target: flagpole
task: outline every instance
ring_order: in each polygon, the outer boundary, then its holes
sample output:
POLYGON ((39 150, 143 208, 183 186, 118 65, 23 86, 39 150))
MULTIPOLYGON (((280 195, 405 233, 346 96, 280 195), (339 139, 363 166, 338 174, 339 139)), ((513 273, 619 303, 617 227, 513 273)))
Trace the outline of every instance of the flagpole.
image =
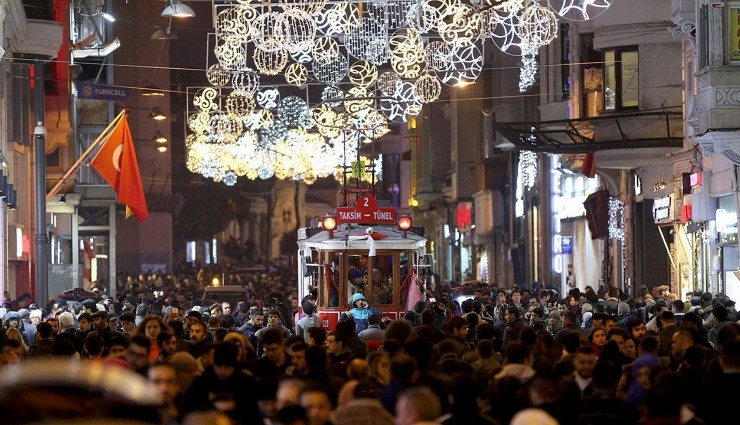
POLYGON ((107 136, 111 129, 113 127, 117 124, 126 112, 126 109, 123 109, 109 124, 90 146, 82 153, 78 159, 62 177, 46 196, 46 203, 50 202, 52 198, 56 195, 63 185, 73 173, 77 171, 82 163, 89 155, 94 148, 98 146, 101 141, 107 136))

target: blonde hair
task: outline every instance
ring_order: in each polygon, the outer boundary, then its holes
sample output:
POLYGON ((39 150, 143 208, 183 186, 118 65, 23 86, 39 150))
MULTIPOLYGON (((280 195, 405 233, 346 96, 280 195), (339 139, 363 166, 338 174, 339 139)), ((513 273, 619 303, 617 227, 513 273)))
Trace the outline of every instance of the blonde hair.
POLYGON ((22 335, 19 329, 13 327, 9 327, 6 331, 6 333, 7 339, 16 340, 20 342, 26 354, 29 350, 29 347, 23 339, 22 335))

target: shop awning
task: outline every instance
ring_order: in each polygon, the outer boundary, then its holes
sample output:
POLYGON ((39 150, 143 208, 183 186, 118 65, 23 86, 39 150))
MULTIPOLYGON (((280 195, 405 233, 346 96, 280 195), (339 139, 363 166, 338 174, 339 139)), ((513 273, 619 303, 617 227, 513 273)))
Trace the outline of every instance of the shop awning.
POLYGON ((660 112, 643 112, 603 115, 598 117, 566 120, 531 122, 499 123, 494 124, 494 129, 519 149, 545 153, 566 154, 590 153, 602 150, 646 148, 681 148, 683 141, 682 112, 662 111, 660 112))

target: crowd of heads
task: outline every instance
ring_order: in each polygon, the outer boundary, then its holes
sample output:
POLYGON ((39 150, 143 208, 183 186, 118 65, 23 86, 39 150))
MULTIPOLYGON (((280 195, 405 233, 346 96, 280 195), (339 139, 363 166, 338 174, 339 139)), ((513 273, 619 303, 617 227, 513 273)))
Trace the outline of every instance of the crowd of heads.
POLYGON ((511 423, 586 424, 614 420, 627 424, 680 415, 687 407, 696 419, 716 424, 712 405, 729 374, 740 373, 740 332, 733 301, 722 294, 690 293, 683 301, 663 287, 641 288, 632 296, 614 287, 570 291, 562 297, 550 290, 482 287, 441 290, 422 299, 400 318, 385 317, 383 312, 372 312, 361 332, 350 314, 329 330, 313 295, 298 299, 291 270, 273 266, 259 272, 220 272, 223 279, 248 287, 247 296, 234 300, 204 297, 202 290, 209 277, 201 270, 164 275, 121 276, 118 296, 72 301, 59 298, 40 308, 27 293, 4 301, 0 339, 0 370, 47 358, 65 358, 79 362, 99 362, 110 367, 119 367, 146 379, 158 395, 158 423, 255 423, 319 425, 360 423, 359 418, 373 418, 369 423, 407 425, 422 423, 511 423), (598 405, 606 398, 619 407, 607 412, 598 405))

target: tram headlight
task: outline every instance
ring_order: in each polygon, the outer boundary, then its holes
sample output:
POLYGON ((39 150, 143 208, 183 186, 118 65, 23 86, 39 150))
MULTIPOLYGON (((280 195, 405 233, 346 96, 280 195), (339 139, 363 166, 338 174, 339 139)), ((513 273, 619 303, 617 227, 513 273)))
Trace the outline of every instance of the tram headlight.
POLYGON ((406 215, 402 215, 398 220, 397 225, 399 229, 403 232, 403 237, 406 237, 406 232, 412 227, 413 223, 411 217, 406 215))
POLYGON ((337 226, 337 223, 335 218, 331 216, 328 216, 323 219, 322 224, 322 228, 323 226, 324 230, 331 231, 335 230, 337 226))
POLYGON ((322 225, 323 229, 329 232, 329 239, 333 239, 334 236, 333 233, 337 226, 337 221, 335 217, 331 216, 326 216, 322 221, 322 225))

